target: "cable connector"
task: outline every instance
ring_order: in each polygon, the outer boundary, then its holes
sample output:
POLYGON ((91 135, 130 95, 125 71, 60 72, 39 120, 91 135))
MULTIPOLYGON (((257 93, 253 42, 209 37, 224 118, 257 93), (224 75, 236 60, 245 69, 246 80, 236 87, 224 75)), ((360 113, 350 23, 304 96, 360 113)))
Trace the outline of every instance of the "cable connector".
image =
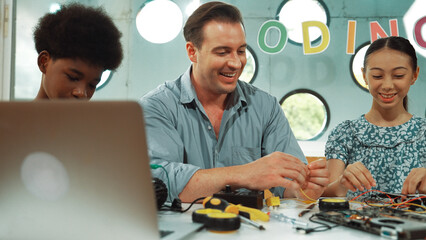
POLYGON ((298 233, 304 234, 308 234, 314 231, 314 229, 312 228, 307 228, 297 227, 295 228, 298 233))
POLYGON ((163 167, 161 165, 157 164, 150 164, 150 168, 153 169, 157 169, 163 167))
POLYGON ((280 198, 277 196, 274 196, 267 198, 266 201, 265 200, 267 206, 270 207, 279 207, 280 205, 280 198))

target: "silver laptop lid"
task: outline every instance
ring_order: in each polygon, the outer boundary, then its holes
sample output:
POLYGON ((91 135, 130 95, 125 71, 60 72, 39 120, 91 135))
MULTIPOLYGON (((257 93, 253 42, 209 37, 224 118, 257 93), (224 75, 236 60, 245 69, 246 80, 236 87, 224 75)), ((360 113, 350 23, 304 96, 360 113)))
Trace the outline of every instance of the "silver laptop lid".
POLYGON ((140 106, 135 102, 101 102, 48 101, 44 102, 0 102, 0 239, 158 239, 157 214, 147 152, 142 111, 140 106))

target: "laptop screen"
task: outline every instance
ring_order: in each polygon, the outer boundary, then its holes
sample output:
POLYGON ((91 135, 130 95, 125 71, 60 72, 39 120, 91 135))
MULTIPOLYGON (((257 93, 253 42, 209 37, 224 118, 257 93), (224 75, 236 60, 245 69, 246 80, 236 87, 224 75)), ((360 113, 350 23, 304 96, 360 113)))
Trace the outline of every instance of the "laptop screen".
POLYGON ((92 102, 70 101, 43 101, 41 102, 0 102, 0 231, 0 239, 159 239, 156 207, 147 152, 142 109, 137 102, 92 102))

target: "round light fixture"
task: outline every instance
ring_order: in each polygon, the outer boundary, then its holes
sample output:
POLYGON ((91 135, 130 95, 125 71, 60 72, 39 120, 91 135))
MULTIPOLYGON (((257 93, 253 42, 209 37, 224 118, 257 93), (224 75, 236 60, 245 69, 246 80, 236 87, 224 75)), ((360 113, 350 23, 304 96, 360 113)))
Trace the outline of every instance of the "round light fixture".
POLYGON ((166 43, 174 39, 178 34, 181 31, 183 18, 182 13, 180 9, 174 2, 167 0, 155 0, 146 2, 138 13, 136 17, 136 23, 137 29, 140 35, 145 39, 150 42, 158 44, 166 43))
MULTIPOLYGON (((301 44, 303 41, 302 22, 309 21, 319 21, 325 24, 328 24, 328 15, 327 11, 321 1, 315 0, 289 0, 283 4, 281 8, 278 12, 278 19, 285 27, 288 33, 288 39, 294 42, 301 44)), ((314 28, 309 29, 310 42, 313 42, 321 36, 321 30, 314 28)))

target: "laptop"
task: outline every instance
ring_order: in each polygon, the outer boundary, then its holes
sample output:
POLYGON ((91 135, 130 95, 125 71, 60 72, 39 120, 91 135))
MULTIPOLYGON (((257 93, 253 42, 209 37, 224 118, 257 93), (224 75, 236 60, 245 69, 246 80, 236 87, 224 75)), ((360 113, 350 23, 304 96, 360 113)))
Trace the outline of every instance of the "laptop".
POLYGON ((140 105, 135 102, 92 102, 70 101, 45 101, 40 102, 0 102, 0 239, 127 239, 159 239, 156 205, 148 159, 142 111, 140 105))

